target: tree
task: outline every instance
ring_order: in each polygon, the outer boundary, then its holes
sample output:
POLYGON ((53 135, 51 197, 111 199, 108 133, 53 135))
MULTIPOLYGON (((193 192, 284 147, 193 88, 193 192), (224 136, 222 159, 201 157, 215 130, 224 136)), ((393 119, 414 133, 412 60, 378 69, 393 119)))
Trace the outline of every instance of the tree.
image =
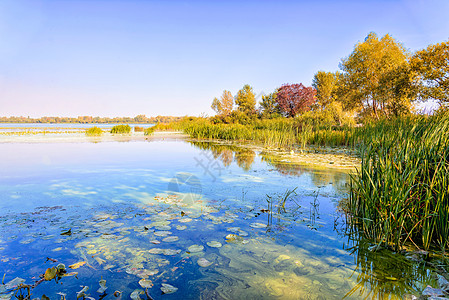
POLYGON ((253 89, 250 85, 246 84, 243 88, 238 91, 236 96, 235 97, 235 102, 238 107, 238 110, 247 114, 252 114, 255 110, 256 101, 253 89))
POLYGON ((370 33, 364 41, 356 45, 354 50, 348 58, 342 60, 340 67, 343 71, 342 84, 340 88, 339 93, 343 100, 346 107, 350 109, 355 108, 367 112, 378 119, 380 113, 389 114, 388 107, 409 107, 412 100, 415 100, 407 92, 401 91, 401 87, 409 86, 410 82, 403 82, 406 78, 409 81, 413 79, 412 73, 409 77, 399 80, 394 80, 392 83, 391 79, 398 75, 400 70, 405 68, 408 63, 409 55, 402 45, 390 36, 386 35, 379 40, 375 33, 370 33))
POLYGON ((211 107, 218 115, 221 114, 222 109, 221 106, 220 100, 218 98, 214 97, 214 99, 213 99, 211 107))
POLYGON ((422 100, 431 99, 437 99, 441 104, 449 102, 449 41, 428 46, 427 48, 415 53, 411 61, 412 69, 416 71, 422 84, 419 87, 419 95, 422 100))
POLYGON ((276 91, 267 95, 263 95, 260 104, 261 115, 264 117, 271 118, 277 115, 279 116, 281 113, 279 106, 277 102, 277 89, 276 91))
POLYGON ((230 114, 233 108, 234 99, 231 92, 226 90, 224 90, 222 95, 220 99, 216 98, 215 97, 213 101, 211 107, 217 114, 222 116, 226 116, 230 114))
POLYGON ((332 72, 318 71, 314 76, 312 86, 316 89, 317 93, 317 102, 321 109, 324 109, 336 99, 336 91, 340 74, 339 72, 333 73, 332 72))
POLYGON ((294 117, 297 113, 303 113, 310 110, 312 106, 316 103, 316 90, 312 87, 306 87, 301 83, 297 84, 285 84, 278 89, 277 96, 277 101, 282 112, 288 116, 294 117))

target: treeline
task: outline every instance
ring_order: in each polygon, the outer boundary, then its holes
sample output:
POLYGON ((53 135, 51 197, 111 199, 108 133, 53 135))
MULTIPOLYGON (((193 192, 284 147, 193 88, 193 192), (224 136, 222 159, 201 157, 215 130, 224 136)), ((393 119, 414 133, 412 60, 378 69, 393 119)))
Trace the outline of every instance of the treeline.
POLYGON ((333 72, 319 71, 314 75, 312 87, 307 87, 302 84, 284 84, 268 95, 263 95, 258 105, 252 86, 246 85, 234 96, 226 89, 220 98, 213 99, 212 107, 218 115, 211 119, 214 123, 234 123, 247 124, 256 118, 267 119, 282 117, 294 117, 312 120, 316 123, 334 125, 353 124, 357 122, 402 116, 416 113, 416 104, 421 101, 436 100, 440 105, 440 110, 446 110, 449 102, 449 42, 444 42, 429 46, 424 49, 411 54, 403 45, 388 34, 380 38, 374 33, 370 33, 363 42, 356 44, 352 53, 347 57, 342 59, 339 67, 341 71, 333 72))
POLYGON ((138 115, 135 117, 116 117, 112 118, 106 117, 79 116, 75 118, 67 117, 48 117, 34 118, 19 116, 21 117, 10 116, 12 117, 0 117, 0 123, 72 123, 91 124, 89 123, 97 124, 120 123, 139 123, 143 124, 154 123, 167 123, 179 121, 183 117, 169 116, 165 116, 147 117, 144 115, 138 115))

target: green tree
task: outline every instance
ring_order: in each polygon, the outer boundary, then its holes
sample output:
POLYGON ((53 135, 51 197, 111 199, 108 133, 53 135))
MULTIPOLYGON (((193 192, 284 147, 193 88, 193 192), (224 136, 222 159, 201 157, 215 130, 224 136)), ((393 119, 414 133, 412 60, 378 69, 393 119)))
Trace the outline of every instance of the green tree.
POLYGON ((318 103, 321 109, 324 109, 336 99, 336 92, 340 75, 339 71, 335 73, 322 71, 318 71, 314 76, 312 83, 312 85, 317 91, 317 95, 316 95, 318 103))
POLYGON ((262 117, 268 118, 272 118, 281 115, 281 111, 277 102, 277 89, 276 91, 267 95, 263 95, 262 97, 262 101, 260 103, 260 112, 262 117))
POLYGON ((235 97, 235 102, 238 108, 238 110, 242 112, 247 114, 251 114, 255 111, 255 107, 256 103, 255 96, 253 89, 250 85, 246 84, 243 88, 238 91, 236 96, 235 97))
POLYGON ((356 45, 354 50, 348 58, 342 60, 340 67, 343 73, 339 94, 344 103, 347 108, 351 109, 355 108, 378 119, 381 114, 389 115, 391 113, 389 108, 396 107, 400 107, 405 110, 410 109, 412 99, 410 91, 405 91, 401 89, 410 86, 410 82, 413 78, 412 74, 399 80, 398 75, 400 71, 406 69, 408 62, 409 55, 403 46, 388 34, 379 39, 375 33, 370 33, 364 41, 356 45))
POLYGON ((211 108, 219 115, 220 114, 222 110, 220 101, 219 99, 215 97, 212 102, 211 108))
POLYGON ((234 99, 231 92, 226 90, 224 90, 222 95, 220 99, 216 98, 215 97, 213 101, 211 107, 218 115, 223 116, 227 116, 232 112, 234 101, 234 99))
POLYGON ((427 46, 429 47, 415 53, 411 61, 412 69, 416 71, 422 84, 419 87, 419 92, 420 98, 424 100, 429 99, 434 99, 439 100, 440 104, 449 103, 449 41, 427 46))

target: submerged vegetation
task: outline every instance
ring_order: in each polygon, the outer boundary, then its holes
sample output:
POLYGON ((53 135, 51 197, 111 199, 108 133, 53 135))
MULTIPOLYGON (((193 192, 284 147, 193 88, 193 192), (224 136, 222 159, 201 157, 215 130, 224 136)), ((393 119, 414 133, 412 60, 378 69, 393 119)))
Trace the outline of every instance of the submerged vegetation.
POLYGON ((86 135, 89 136, 101 136, 103 134, 103 130, 100 128, 95 126, 93 127, 92 127, 86 130, 86 135))
POLYGON ((131 131, 131 127, 128 125, 124 125, 123 124, 119 125, 113 126, 110 132, 110 133, 115 134, 129 134, 131 131))

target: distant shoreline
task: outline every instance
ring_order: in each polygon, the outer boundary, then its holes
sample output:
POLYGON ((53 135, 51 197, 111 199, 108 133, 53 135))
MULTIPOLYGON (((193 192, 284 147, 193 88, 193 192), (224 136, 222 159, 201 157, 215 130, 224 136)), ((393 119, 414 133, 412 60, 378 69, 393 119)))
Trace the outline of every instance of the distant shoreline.
POLYGON ((37 143, 81 143, 85 142, 89 143, 108 142, 121 142, 148 141, 168 139, 184 139, 190 136, 177 131, 159 131, 150 136, 146 136, 141 132, 136 132, 129 134, 114 134, 106 133, 102 136, 94 137, 86 136, 84 132, 70 133, 60 133, 56 132, 52 133, 42 134, 6 135, 0 135, 0 144, 17 143, 28 143, 32 144, 37 143))

